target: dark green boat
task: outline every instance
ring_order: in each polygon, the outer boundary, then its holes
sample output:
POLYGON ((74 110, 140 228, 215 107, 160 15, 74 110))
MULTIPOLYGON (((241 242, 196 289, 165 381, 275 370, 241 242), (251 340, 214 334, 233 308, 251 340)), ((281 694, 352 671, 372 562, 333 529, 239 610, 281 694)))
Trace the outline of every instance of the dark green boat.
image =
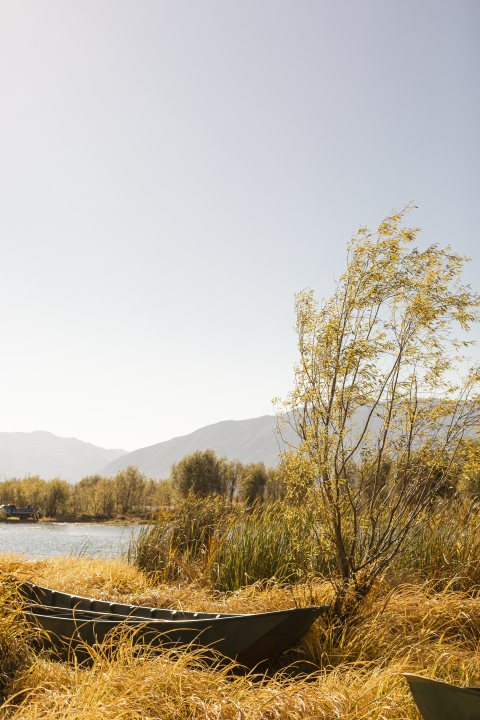
POLYGON ((328 605, 297 608, 274 612, 251 614, 222 614, 185 612, 102 601, 71 595, 28 583, 21 583, 16 586, 25 602, 25 616, 47 633, 52 645, 61 648, 67 644, 75 650, 87 645, 102 642, 110 631, 120 629, 135 631, 136 640, 147 643, 153 647, 171 647, 189 644, 208 648, 247 667, 254 667, 261 663, 269 662, 297 643, 318 617, 329 609, 328 605))
POLYGON ((420 713, 424 720, 480 720, 480 687, 470 687, 454 686, 444 682, 410 674, 404 674, 410 688, 413 697, 420 713))

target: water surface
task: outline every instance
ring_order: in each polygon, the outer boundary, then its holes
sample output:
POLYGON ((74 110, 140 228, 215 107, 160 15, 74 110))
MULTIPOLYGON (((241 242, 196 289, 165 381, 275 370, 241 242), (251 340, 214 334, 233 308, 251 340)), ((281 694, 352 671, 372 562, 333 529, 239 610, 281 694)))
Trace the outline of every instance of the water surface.
POLYGON ((139 526, 116 526, 110 525, 45 523, 35 524, 14 523, 0 524, 0 552, 19 552, 33 558, 45 558, 60 554, 65 555, 69 554, 94 556, 119 557, 127 549, 129 539, 133 533, 138 532, 139 526))

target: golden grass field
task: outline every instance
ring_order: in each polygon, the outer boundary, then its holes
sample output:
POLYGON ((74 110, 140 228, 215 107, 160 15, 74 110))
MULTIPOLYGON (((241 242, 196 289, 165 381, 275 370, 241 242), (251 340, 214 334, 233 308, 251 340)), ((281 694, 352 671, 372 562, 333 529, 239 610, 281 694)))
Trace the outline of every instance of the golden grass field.
MULTIPOLYGON (((7 589, 3 587, 0 608, 0 691, 3 695, 2 718, 80 718, 174 719, 201 718, 212 720, 280 719, 285 720, 419 718, 401 672, 416 672, 462 684, 480 685, 480 600, 476 594, 450 590, 448 585, 437 592, 433 583, 416 581, 414 576, 399 576, 378 583, 353 625, 345 628, 341 637, 330 638, 319 621, 294 651, 267 676, 235 675, 227 668, 211 667, 202 662, 201 651, 181 653, 170 651, 155 655, 134 649, 127 639, 112 656, 100 647, 92 651, 92 662, 87 666, 57 661, 45 653, 35 654, 26 643, 28 636, 17 615, 7 589)), ((0 570, 14 576, 80 595, 162 607, 237 612, 261 612, 326 600, 331 592, 327 583, 282 586, 270 582, 262 587, 257 584, 229 594, 217 593, 200 584, 166 585, 156 586, 139 570, 122 561, 58 556, 43 560, 32 560, 22 556, 0 554, 0 570)))

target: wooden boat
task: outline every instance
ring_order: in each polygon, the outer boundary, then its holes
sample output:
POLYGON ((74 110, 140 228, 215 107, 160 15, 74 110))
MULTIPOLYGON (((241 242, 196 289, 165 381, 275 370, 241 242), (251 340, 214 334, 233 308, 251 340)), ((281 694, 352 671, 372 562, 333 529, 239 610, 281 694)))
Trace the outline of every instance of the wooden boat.
POLYGON ((253 614, 223 614, 186 612, 108 602, 76 596, 28 583, 17 584, 18 590, 25 602, 24 612, 27 618, 47 633, 51 643, 56 647, 71 646, 74 650, 103 641, 112 630, 121 629, 135 631, 136 640, 149 644, 153 647, 183 645, 203 646, 250 668, 270 661, 297 643, 318 617, 329 609, 329 605, 316 606, 253 614))
POLYGON ((412 674, 404 674, 410 688, 412 695, 420 713, 424 720, 480 720, 480 687, 470 687, 454 686, 448 683, 412 674))

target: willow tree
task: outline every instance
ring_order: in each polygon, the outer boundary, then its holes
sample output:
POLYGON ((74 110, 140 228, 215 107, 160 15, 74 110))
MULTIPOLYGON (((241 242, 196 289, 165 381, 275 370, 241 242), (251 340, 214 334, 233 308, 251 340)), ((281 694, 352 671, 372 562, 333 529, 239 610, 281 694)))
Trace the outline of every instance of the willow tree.
POLYGON ((402 547, 412 539, 455 459, 464 438, 472 435, 479 416, 478 366, 470 367, 462 353, 470 341, 454 339, 451 328, 456 324, 464 333, 479 319, 480 296, 461 283, 462 265, 469 259, 433 245, 422 252, 413 246, 419 228, 404 228, 402 218, 410 206, 385 218, 374 235, 362 227, 349 244, 347 269, 338 282, 334 296, 318 304, 310 288, 296 295, 296 328, 300 358, 295 367, 295 386, 284 402, 277 399, 279 431, 287 422, 294 427, 299 442, 288 445, 282 456, 282 466, 291 489, 319 514, 318 531, 325 556, 331 558, 330 576, 335 587, 334 614, 341 618, 368 593, 375 578, 389 566, 402 547))

